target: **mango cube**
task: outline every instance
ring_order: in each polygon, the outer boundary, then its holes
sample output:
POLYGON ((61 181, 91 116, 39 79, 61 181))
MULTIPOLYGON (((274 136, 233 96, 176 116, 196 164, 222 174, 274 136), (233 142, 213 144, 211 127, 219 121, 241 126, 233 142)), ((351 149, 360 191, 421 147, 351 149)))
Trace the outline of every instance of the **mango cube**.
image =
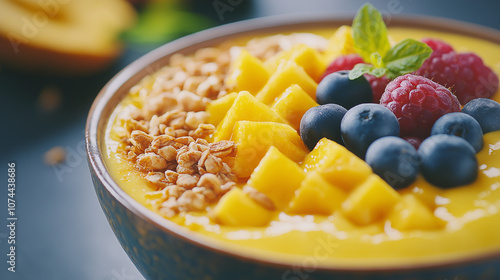
POLYGON ((347 191, 352 190, 372 174, 373 174, 370 166, 365 162, 356 156, 341 145, 329 139, 323 138, 317 144, 311 153, 307 155, 302 164, 303 168, 308 171, 315 170, 321 174, 328 182, 347 191))
POLYGON ((209 123, 214 125, 217 126, 222 120, 226 114, 227 112, 233 104, 238 95, 237 91, 232 93, 215 100, 208 104, 207 109, 207 111, 210 115, 209 119, 209 123))
POLYGON ((430 208, 436 207, 436 200, 439 196, 442 190, 437 187, 433 186, 429 184, 420 184, 420 181, 424 181, 423 177, 419 177, 413 185, 400 191, 400 194, 403 196, 410 194, 418 199, 430 208))
POLYGON ((269 78, 270 74, 261 61, 249 53, 246 49, 242 49, 240 54, 232 63, 226 82, 227 85, 232 86, 234 91, 247 91, 254 95, 263 87, 269 78))
POLYGON ((342 204, 343 213, 352 221, 359 225, 366 225, 381 219, 384 218, 401 199, 400 195, 389 185, 377 175, 373 174, 368 177, 365 182, 364 182, 353 191, 342 204))
POLYGON ((267 105, 273 103, 281 93, 287 89, 291 84, 298 84, 311 98, 315 99, 317 84, 304 70, 303 68, 299 66, 293 61, 289 61, 280 65, 275 73, 271 76, 266 84, 256 96, 258 100, 267 105))
POLYGON ((350 26, 342 25, 344 26, 339 27, 329 40, 329 42, 325 56, 327 57, 327 61, 333 60, 337 56, 351 54, 355 53, 354 45, 354 41, 352 37, 352 32, 350 26))
POLYGON ((443 225, 443 221, 438 219, 428 207, 413 194, 407 194, 402 196, 401 200, 393 209, 388 218, 392 227, 399 230, 428 229, 436 229, 443 225))
POLYGON ((267 195, 273 202, 278 210, 284 209, 292 198, 296 189, 298 188, 305 177, 305 173, 297 164, 297 163, 288 158, 275 147, 271 146, 251 175, 247 184, 259 191, 267 195))
POLYGON ((233 132, 233 128, 236 122, 241 120, 286 123, 286 121, 284 120, 266 105, 257 100, 257 99, 248 92, 242 90, 238 95, 220 123, 214 136, 214 141, 229 140, 233 132))
POLYGON ((249 197, 240 188, 234 188, 224 195, 212 211, 212 217, 220 224, 231 226, 253 226, 258 227, 267 225, 272 218, 273 213, 262 206, 249 197))
POLYGON ((274 73, 279 66, 284 61, 294 61, 298 65, 303 68, 308 75, 314 80, 318 82, 326 69, 326 65, 318 51, 308 46, 303 44, 299 44, 286 51, 283 51, 270 58, 263 63, 266 68, 270 73, 274 73))
POLYGON ((340 189, 327 182, 321 175, 314 171, 309 173, 308 172, 299 189, 295 192, 295 196, 290 203, 287 212, 298 214, 312 215, 316 214, 323 215, 330 215, 336 210, 340 209, 342 203, 348 195, 340 189))
POLYGON ((275 147, 282 153, 293 161, 298 162, 303 160, 308 151, 297 132, 290 126, 286 124, 267 122, 238 121, 235 125, 231 140, 237 142, 237 151, 234 162, 233 171, 238 177, 243 178, 249 177, 252 173, 271 146, 275 147))
POLYGON ((289 123, 292 127, 298 131, 300 127, 300 123, 303 116, 307 110, 318 105, 299 85, 295 84, 286 89, 278 98, 274 104, 271 107, 274 111, 289 123))

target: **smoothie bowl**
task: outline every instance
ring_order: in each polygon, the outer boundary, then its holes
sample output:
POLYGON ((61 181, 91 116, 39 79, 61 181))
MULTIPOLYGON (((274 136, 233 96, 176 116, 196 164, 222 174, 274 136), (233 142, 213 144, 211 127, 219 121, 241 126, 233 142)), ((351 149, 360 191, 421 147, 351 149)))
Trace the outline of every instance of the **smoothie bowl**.
POLYGON ((370 160, 371 147, 360 152, 358 137, 349 137, 349 129, 332 125, 324 132, 312 108, 326 108, 323 95, 325 80, 332 79, 328 72, 348 60, 369 62, 370 56, 364 56, 355 29, 364 16, 359 14, 351 28, 352 18, 338 19, 325 18, 303 19, 269 18, 233 24, 201 32, 170 43, 144 56, 123 70, 106 85, 93 104, 86 127, 86 137, 90 168, 97 195, 108 220, 119 241, 136 266, 147 279, 497 279, 500 274, 500 132, 485 129, 491 122, 474 115, 487 109, 462 109, 478 120, 475 124, 483 126, 473 139, 480 139, 481 145, 474 152, 470 137, 455 133, 440 144, 459 142, 471 149, 448 156, 447 161, 436 176, 431 164, 438 162, 440 157, 425 158, 425 152, 433 149, 440 140, 426 141, 438 134, 432 126, 440 117, 461 111, 463 105, 479 97, 489 99, 493 105, 488 118, 499 117, 494 100, 500 100, 497 77, 500 63, 500 33, 480 27, 438 19, 392 19, 386 34, 378 35, 378 43, 386 35, 388 55, 381 52, 379 62, 358 67, 359 77, 349 77, 349 82, 360 78, 371 93, 353 104, 343 103, 344 111, 335 108, 338 124, 360 106, 370 102, 392 114, 398 131, 376 137, 392 137, 408 144, 416 160, 399 162, 399 171, 380 170, 377 160, 370 160), (425 78, 426 58, 447 57, 444 52, 456 55, 472 52, 481 59, 469 76, 482 72, 481 89, 460 94, 461 85, 438 85, 438 77, 425 78), (415 118, 416 125, 410 128, 404 114, 394 109, 395 95, 386 92, 415 83, 416 78, 452 100, 440 102, 437 110, 426 102, 421 107, 435 112, 428 132, 421 128, 429 125, 423 113, 415 118), (421 60, 418 65, 392 67, 388 53, 394 56, 406 52, 396 47, 407 38, 415 39, 405 56, 421 60), (474 163, 462 171, 463 161, 474 163), (362 73, 377 74, 382 71, 379 79, 362 73), (464 160, 462 154, 473 155, 464 160), (416 175, 408 170, 416 167, 416 175))

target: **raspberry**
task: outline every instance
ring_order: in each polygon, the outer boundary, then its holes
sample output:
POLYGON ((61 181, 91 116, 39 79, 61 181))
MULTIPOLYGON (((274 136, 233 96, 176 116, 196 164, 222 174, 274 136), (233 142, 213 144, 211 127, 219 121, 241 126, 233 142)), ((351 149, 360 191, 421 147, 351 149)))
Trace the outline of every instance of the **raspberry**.
POLYGON ((447 113, 460 111, 460 104, 457 98, 445 87, 424 77, 410 74, 406 74, 395 79, 388 84, 382 97, 380 103, 391 110, 397 116, 400 126, 400 137, 414 137, 423 139, 430 135, 431 129, 434 123, 438 118, 447 113))
POLYGON ((451 46, 443 41, 431 38, 426 38, 421 40, 422 42, 427 44, 433 51, 433 54, 438 53, 446 53, 453 52, 454 50, 451 46))
POLYGON ((371 87, 373 92, 373 102, 375 103, 379 103, 382 95, 384 92, 387 85, 390 81, 390 79, 385 76, 382 76, 378 78, 375 76, 367 74, 364 75, 364 76, 370 84, 371 87))
MULTIPOLYGON (((365 63, 363 59, 357 54, 349 54, 337 58, 330 64, 321 78, 321 80, 327 75, 338 71, 345 70, 352 70, 356 64, 365 63)), ((364 74, 365 78, 367 79, 371 86, 373 93, 373 103, 379 103, 380 98, 384 91, 386 86, 390 80, 385 76, 378 78, 372 75, 364 74)))
POLYGON ((476 98, 490 98, 498 89, 499 79, 493 71, 483 63, 482 59, 475 54, 471 53, 456 53, 450 46, 443 42, 432 39, 422 40, 426 43, 434 50, 430 57, 424 62, 420 69, 415 72, 416 75, 420 75, 428 78, 440 84, 450 88, 458 98, 461 103, 465 104, 469 101, 476 98))
POLYGON ((357 54, 350 54, 348 55, 344 55, 337 58, 328 66, 325 72, 321 78, 321 80, 326 76, 329 74, 339 71, 344 70, 352 70, 355 65, 361 63, 365 63, 363 59, 357 54))
POLYGON ((409 143, 417 150, 422 142, 422 140, 416 137, 412 136, 406 136, 408 137, 403 137, 404 141, 405 140, 409 143))

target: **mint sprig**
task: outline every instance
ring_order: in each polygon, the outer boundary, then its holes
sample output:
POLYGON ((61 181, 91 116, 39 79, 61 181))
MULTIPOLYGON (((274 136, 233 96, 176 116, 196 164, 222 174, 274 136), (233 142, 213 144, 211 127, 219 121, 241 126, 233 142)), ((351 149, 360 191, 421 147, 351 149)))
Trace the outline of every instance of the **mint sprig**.
POLYGON ((424 61, 431 55, 432 49, 426 44, 422 42, 417 41, 413 39, 405 39, 391 48, 383 59, 386 69, 387 67, 388 74, 395 75, 395 77, 388 77, 391 79, 404 74, 408 73, 413 72, 419 69, 424 61))
POLYGON ((360 63, 359 62, 349 73, 349 77, 351 80, 359 77, 366 73, 373 75, 377 77, 381 77, 387 73, 387 69, 385 68, 380 67, 376 67, 370 64, 360 63))
POLYGON ((355 79, 364 74, 370 74, 379 77, 386 75, 390 79, 418 70, 426 59, 431 55, 432 49, 424 43, 411 39, 404 40, 395 45, 391 49, 386 26, 379 11, 370 4, 365 4, 358 12, 353 21, 352 28, 352 33, 355 51, 369 64, 358 64, 350 71, 349 78, 355 79))
POLYGON ((372 53, 378 52, 382 57, 390 49, 390 45, 387 33, 387 29, 381 14, 370 4, 365 4, 358 12, 353 21, 351 29, 352 29, 352 34, 355 45, 354 46, 356 52, 366 61, 370 61, 372 53))

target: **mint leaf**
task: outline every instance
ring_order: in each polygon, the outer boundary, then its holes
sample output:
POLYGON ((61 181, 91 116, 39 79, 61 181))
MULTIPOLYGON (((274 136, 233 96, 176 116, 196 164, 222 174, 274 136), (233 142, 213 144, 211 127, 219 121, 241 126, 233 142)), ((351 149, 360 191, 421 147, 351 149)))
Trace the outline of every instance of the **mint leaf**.
POLYGON ((356 79, 366 73, 368 73, 375 67, 372 65, 360 63, 354 66, 352 70, 349 71, 349 79, 352 80, 356 79))
POLYGON ((359 77, 364 74, 370 74, 379 77, 386 75, 390 79, 418 70, 426 59, 431 55, 432 49, 424 43, 411 39, 407 39, 400 42, 391 48, 389 41, 386 27, 381 14, 370 4, 365 4, 358 12, 353 21, 352 27, 352 34, 354 42, 355 51, 360 54, 363 60, 372 64, 357 64, 350 72, 349 77, 351 80, 359 77))
POLYGON ((387 69, 385 68, 374 68, 368 73, 366 74, 370 74, 377 77, 381 77, 387 73, 387 69))
POLYGON ((383 59, 381 55, 377 52, 375 52, 370 55, 370 60, 371 62, 374 66, 379 68, 384 66, 383 59))
POLYGON ((352 32, 354 43, 355 51, 362 56, 365 61, 374 63, 371 59, 371 54, 377 52, 378 52, 380 56, 384 57, 386 53, 390 48, 390 45, 387 33, 387 29, 384 22, 381 14, 370 4, 365 4, 358 12, 352 23, 352 32))
POLYGON ((386 67, 388 72, 387 75, 389 79, 393 79, 398 76, 413 72, 419 69, 423 63, 432 53, 432 49, 426 44, 422 42, 417 41, 413 39, 405 39, 394 46, 388 51, 383 59, 385 67, 386 67))
POLYGON ((380 77, 386 74, 387 70, 386 68, 376 67, 372 65, 368 64, 364 64, 360 63, 360 64, 355 65, 353 69, 349 72, 349 80, 353 80, 363 75, 364 74, 369 74, 373 75, 377 77, 380 77))

